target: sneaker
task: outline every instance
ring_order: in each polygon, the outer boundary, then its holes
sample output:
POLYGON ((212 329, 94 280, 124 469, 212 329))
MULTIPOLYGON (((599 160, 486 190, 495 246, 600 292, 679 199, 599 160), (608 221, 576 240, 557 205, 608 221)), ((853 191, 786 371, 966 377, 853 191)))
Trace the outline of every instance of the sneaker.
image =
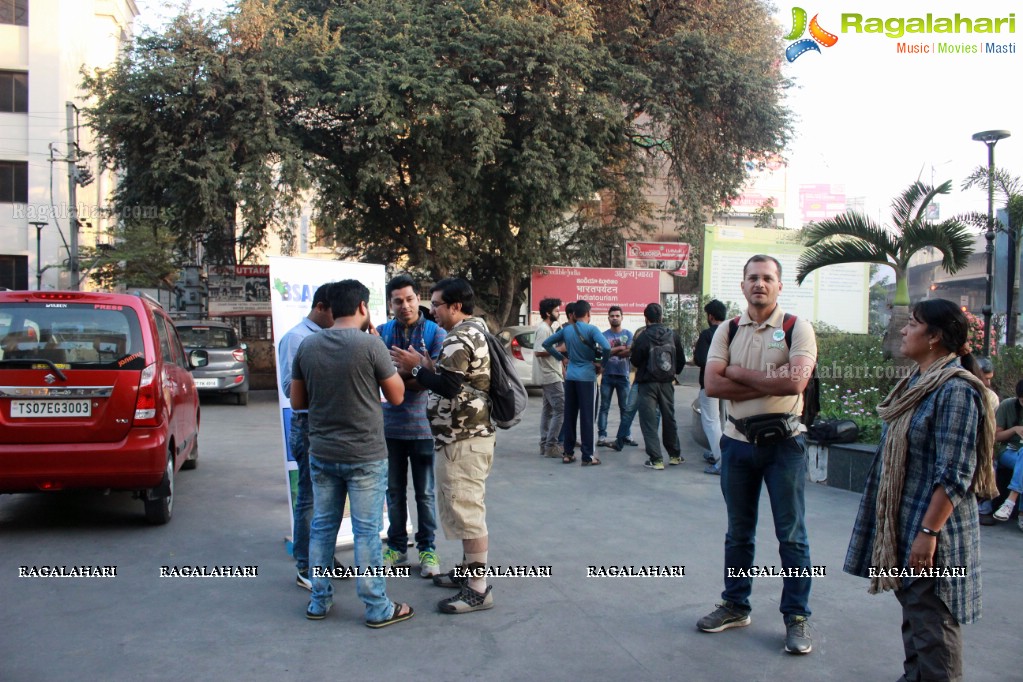
POLYGON ((803 616, 793 616, 786 622, 786 630, 785 651, 794 654, 809 654, 812 650, 812 641, 810 637, 810 631, 808 619, 803 616))
POLYGON ((312 587, 308 569, 304 570, 300 570, 297 572, 296 583, 298 586, 311 591, 312 587))
POLYGON ((611 441, 608 441, 606 437, 600 437, 597 442, 595 446, 602 447, 611 447, 611 441))
POLYGON ((639 444, 638 442, 630 437, 630 438, 625 438, 624 443, 629 446, 637 447, 639 444))
POLYGON ((648 460, 644 462, 644 466, 651 469, 658 470, 664 470, 664 462, 660 460, 656 461, 648 460))
POLYGON ((720 602, 715 611, 700 619, 697 624, 697 628, 701 631, 715 633, 731 628, 748 626, 751 621, 749 612, 733 608, 729 602, 720 602))
POLYGON ((398 551, 388 546, 383 552, 382 558, 384 566, 396 567, 408 565, 407 553, 398 551))
POLYGON ((440 573, 439 560, 435 550, 430 549, 428 550, 423 550, 419 552, 419 561, 421 568, 421 577, 426 578, 431 578, 440 573))
POLYGON ((713 464, 716 462, 715 458, 712 452, 708 451, 705 451, 702 456, 706 462, 713 464))
POLYGON ((458 594, 438 602, 438 608, 442 613, 451 614, 458 614, 491 609, 494 605, 492 594, 492 585, 488 585, 483 593, 476 592, 465 583, 458 594))
POLYGON ((998 521, 1007 521, 1010 517, 1015 506, 1015 502, 1013 501, 1006 500, 993 515, 993 518, 998 521))
POLYGON ((454 568, 450 571, 432 576, 433 584, 440 587, 453 588, 460 588, 468 583, 468 578, 462 575, 456 576, 454 568))
POLYGON ((669 465, 678 465, 684 462, 686 460, 681 456, 670 456, 669 459, 669 465))
POLYGON ((322 607, 311 601, 305 614, 307 619, 312 620, 323 620, 332 607, 332 602, 328 602, 325 606, 322 607))
POLYGON ((709 465, 705 467, 704 472, 705 474, 716 475, 720 476, 721 472, 720 467, 716 465, 709 465))

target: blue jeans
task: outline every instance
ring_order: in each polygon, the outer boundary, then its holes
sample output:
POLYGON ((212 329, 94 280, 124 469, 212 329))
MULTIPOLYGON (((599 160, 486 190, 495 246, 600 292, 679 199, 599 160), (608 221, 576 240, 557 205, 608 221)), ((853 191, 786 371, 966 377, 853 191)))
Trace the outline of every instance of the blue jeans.
POLYGON ((293 504, 293 556, 296 561, 297 570, 301 572, 308 570, 309 560, 309 548, 310 526, 313 515, 313 492, 310 478, 308 454, 308 414, 291 412, 289 438, 289 447, 292 457, 296 463, 298 472, 297 491, 293 504))
POLYGON ((638 399, 640 425, 643 435, 646 454, 651 462, 664 461, 657 429, 660 422, 664 448, 670 457, 681 457, 681 449, 674 409, 674 385, 670 382, 651 382, 639 384, 638 399))
POLYGON ((587 381, 565 380, 565 415, 564 430, 565 434, 564 449, 566 455, 572 456, 576 442, 576 436, 577 418, 580 431, 580 448, 583 461, 590 461, 593 455, 594 443, 594 396, 595 382, 587 381))
POLYGON ((1011 469, 1013 473, 1008 487, 1010 491, 1014 491, 1018 493, 1023 493, 1023 456, 1021 456, 1022 450, 1014 450, 1010 447, 1003 451, 999 457, 998 463, 1000 467, 1011 469))
POLYGON ((387 497, 389 527, 386 535, 389 547, 404 554, 408 546, 407 519, 407 475, 410 464, 417 508, 418 528, 415 537, 417 548, 421 551, 434 549, 436 522, 434 466, 434 439, 401 440, 387 438, 386 442, 388 451, 388 462, 387 497))
POLYGON ((626 439, 631 439, 631 427, 636 415, 638 411, 638 384, 634 381, 629 390, 625 411, 621 415, 621 419, 616 437, 616 441, 619 446, 623 446, 626 439))
MULTIPOLYGON (((772 446, 758 447, 723 435, 721 442, 722 457, 720 482, 728 513, 728 529, 725 542, 725 588, 721 597, 740 610, 750 611, 749 597, 752 590, 752 578, 728 577, 728 568, 748 570, 753 564, 760 495, 764 483, 769 494, 782 568, 811 567, 808 541, 805 524, 805 507, 804 494, 807 472, 804 440, 802 436, 793 437, 772 446)), ((784 577, 780 610, 786 616, 809 616, 810 578, 784 577)))
MULTIPOLYGON (((598 436, 601 440, 606 439, 608 415, 610 410, 612 396, 616 394, 620 417, 619 422, 623 422, 628 409, 628 399, 630 388, 629 380, 627 375, 614 375, 605 373, 602 377, 600 387, 600 406, 597 423, 598 436)), ((625 437, 632 436, 628 432, 625 437)))
MULTIPOLYGON (((333 567, 334 551, 347 496, 350 501, 350 515, 354 538, 354 563, 358 568, 382 567, 382 552, 380 536, 388 464, 386 459, 352 464, 322 460, 310 454, 310 469, 315 501, 310 540, 310 566, 327 571, 333 567)), ((356 581, 357 594, 366 605, 365 616, 366 621, 381 621, 392 617, 393 606, 386 594, 385 577, 358 577, 356 581)), ((327 576, 311 577, 312 587, 312 601, 322 612, 332 603, 333 585, 327 576)))

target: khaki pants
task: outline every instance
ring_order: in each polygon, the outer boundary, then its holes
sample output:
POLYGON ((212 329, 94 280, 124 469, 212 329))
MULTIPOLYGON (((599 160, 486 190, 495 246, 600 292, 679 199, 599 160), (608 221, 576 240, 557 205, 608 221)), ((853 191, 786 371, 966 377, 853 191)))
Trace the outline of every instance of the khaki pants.
POLYGON ((494 435, 461 440, 448 444, 438 444, 435 455, 437 506, 445 537, 449 540, 469 540, 487 537, 485 497, 485 483, 492 467, 495 439, 494 435))

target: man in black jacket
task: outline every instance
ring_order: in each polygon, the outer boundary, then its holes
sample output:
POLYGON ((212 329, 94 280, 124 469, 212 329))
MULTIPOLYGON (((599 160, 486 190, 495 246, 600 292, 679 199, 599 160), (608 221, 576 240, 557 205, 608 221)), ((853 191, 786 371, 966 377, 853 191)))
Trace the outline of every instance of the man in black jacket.
POLYGON ((635 338, 630 362, 637 368, 635 382, 638 386, 638 412, 648 460, 643 466, 662 471, 664 466, 657 430, 658 411, 661 417, 664 446, 669 456, 669 464, 676 465, 683 462, 679 437, 676 424, 674 398, 674 378, 684 367, 686 362, 683 347, 674 332, 663 324, 663 309, 660 304, 649 303, 643 313, 647 324, 644 333, 635 338))
POLYGON ((704 308, 709 327, 702 331, 697 340, 694 353, 694 361, 699 367, 699 402, 701 414, 701 425, 709 443, 710 453, 704 457, 710 462, 703 472, 720 476, 720 463, 721 455, 720 442, 722 431, 720 412, 720 399, 707 397, 705 386, 705 368, 708 351, 717 328, 724 320, 727 315, 726 305, 714 298, 704 308))

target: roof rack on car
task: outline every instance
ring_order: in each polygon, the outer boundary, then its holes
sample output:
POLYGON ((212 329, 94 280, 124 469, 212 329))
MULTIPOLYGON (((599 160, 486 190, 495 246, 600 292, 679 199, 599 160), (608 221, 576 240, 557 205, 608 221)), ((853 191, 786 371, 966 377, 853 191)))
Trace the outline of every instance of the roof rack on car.
POLYGON ((163 309, 163 304, 157 299, 146 293, 136 290, 133 294, 137 296, 148 301, 158 307, 163 309))

